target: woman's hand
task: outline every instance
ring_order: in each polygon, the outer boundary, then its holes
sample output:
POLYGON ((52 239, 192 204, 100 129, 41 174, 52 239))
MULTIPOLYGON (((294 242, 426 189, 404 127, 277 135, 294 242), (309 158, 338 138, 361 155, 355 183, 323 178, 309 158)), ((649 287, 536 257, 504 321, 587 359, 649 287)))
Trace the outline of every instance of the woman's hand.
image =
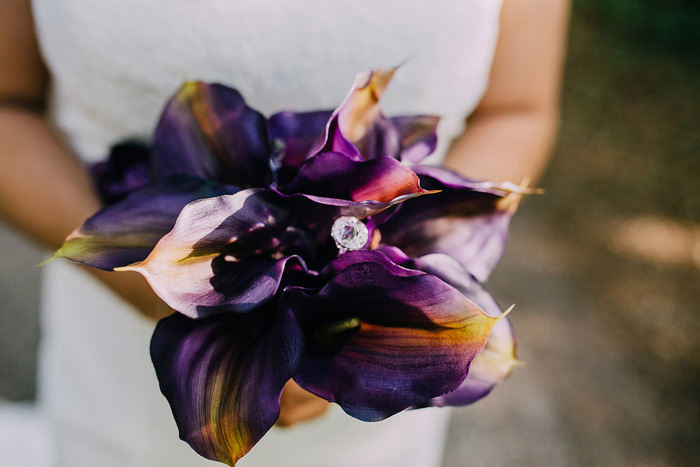
POLYGON ((330 403, 323 399, 307 391, 302 388, 291 379, 284 387, 281 397, 281 410, 279 418, 276 425, 282 427, 289 427, 295 424, 318 417, 324 413, 328 408, 330 403))

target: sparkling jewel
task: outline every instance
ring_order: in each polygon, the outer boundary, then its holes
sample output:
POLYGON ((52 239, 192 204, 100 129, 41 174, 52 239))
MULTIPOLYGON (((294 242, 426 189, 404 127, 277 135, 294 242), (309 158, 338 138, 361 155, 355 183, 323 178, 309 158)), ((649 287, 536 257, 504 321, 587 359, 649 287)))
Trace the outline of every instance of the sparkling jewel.
POLYGON ((343 252, 350 250, 357 250, 363 248, 367 243, 369 236, 369 232, 367 228, 358 218, 351 216, 342 216, 335 221, 331 229, 331 235, 340 251, 343 252))

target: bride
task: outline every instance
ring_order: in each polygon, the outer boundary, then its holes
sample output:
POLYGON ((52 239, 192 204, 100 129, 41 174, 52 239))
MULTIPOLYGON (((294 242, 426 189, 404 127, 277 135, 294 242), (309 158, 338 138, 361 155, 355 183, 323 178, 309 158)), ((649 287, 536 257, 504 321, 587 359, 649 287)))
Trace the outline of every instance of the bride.
MULTIPOLYGON (((387 114, 422 113, 445 115, 439 137, 451 143, 439 149, 444 165, 473 178, 519 182, 525 177, 538 178, 545 166, 557 128, 559 87, 569 4, 566 0, 482 0, 386 1, 354 0, 287 2, 280 0, 251 1, 79 0, 0 0, 0 214, 49 250, 59 248, 65 236, 101 207, 83 164, 105 157, 111 144, 129 137, 149 136, 165 100, 186 78, 222 82, 239 89, 253 107, 267 114, 281 109, 302 110, 336 107, 359 70, 380 66, 389 67, 410 58, 397 74, 382 102, 387 114)), ((180 441, 165 398, 161 397, 147 351, 155 321, 171 313, 136 273, 105 273, 55 261, 44 268, 40 398, 52 423, 58 466, 211 466, 180 441)), ((241 461, 241 465, 366 466, 439 466, 449 411, 429 409, 403 413, 379 423, 364 425, 290 382, 283 394, 279 424, 241 461)))

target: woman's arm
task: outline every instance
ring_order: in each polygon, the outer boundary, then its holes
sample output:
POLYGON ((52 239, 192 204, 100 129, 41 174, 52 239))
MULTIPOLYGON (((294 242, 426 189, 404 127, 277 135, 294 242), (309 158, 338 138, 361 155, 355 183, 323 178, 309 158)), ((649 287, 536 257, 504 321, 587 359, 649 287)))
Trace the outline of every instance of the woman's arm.
MULTIPOLYGON (((81 163, 75 158, 48 124, 42 114, 48 77, 40 57, 35 37, 29 0, 0 0, 0 96, 0 215, 40 244, 50 249, 58 249, 66 236, 100 208, 100 202, 94 191, 89 177, 81 163)), ((113 273, 91 270, 94 274, 146 316, 158 319, 170 313, 150 289, 145 280, 136 273, 113 273)))
MULTIPOLYGON (((85 168, 73 155, 46 121, 42 113, 48 77, 39 54, 34 31, 29 0, 0 0, 0 70, 0 215, 40 244, 50 249, 57 249, 69 233, 100 208, 100 203, 85 168)), ((159 319, 173 312, 152 291, 149 285, 138 273, 130 272, 111 273, 89 268, 90 271, 144 315, 153 319, 159 319)), ((329 403, 305 391, 290 380, 282 396, 282 409, 278 425, 289 426, 319 415, 327 409, 329 403)))
MULTIPOLYGON (((0 61, 3 65, 0 69, 0 215, 45 247, 58 249, 66 236, 101 207, 89 177, 81 163, 75 158, 42 116, 47 78, 47 73, 41 61, 34 34, 29 0, 0 0, 0 61)), ((145 316, 157 320, 172 312, 152 291, 149 285, 138 273, 128 272, 114 273, 88 269, 145 316)), ((278 425, 287 426, 318 416, 328 408, 328 402, 308 393, 290 380, 282 396, 282 409, 278 425)))
POLYGON ((47 80, 47 74, 40 60, 32 26, 29 1, 0 0, 0 63, 4 63, 0 71, 0 211, 4 217, 44 246, 54 249, 60 246, 65 236, 99 208, 100 204, 92 190, 89 178, 79 163, 67 150, 46 123, 41 114, 47 80))
POLYGON ((537 181, 545 169, 553 144, 558 124, 560 85, 565 52, 569 7, 569 0, 504 0, 501 14, 500 31, 487 92, 467 122, 466 130, 451 146, 444 164, 466 176, 497 181, 511 181, 519 184, 525 177, 537 181))

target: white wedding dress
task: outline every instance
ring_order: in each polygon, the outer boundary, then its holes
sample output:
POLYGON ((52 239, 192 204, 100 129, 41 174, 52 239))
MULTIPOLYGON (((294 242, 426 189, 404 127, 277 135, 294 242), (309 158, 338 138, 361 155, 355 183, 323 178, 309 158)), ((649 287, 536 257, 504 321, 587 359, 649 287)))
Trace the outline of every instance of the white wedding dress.
MULTIPOLYGON (((238 88, 250 105, 268 115, 275 111, 332 108, 340 103, 358 71, 375 67, 389 67, 405 62, 382 100, 387 114, 414 113, 440 114, 446 117, 440 128, 444 151, 448 141, 462 131, 464 118, 473 110, 485 90, 497 35, 500 0, 325 0, 286 1, 282 0, 34 0, 34 12, 41 48, 52 75, 51 117, 78 156, 89 162, 103 158, 112 144, 128 137, 149 137, 166 101, 184 80, 216 81, 238 88)), ((60 260, 44 266, 40 398, 50 417, 56 441, 57 465, 71 467, 190 467, 216 464, 199 457, 179 437, 167 403, 160 393, 147 349, 154 326, 76 267, 60 260)), ((244 467, 263 466, 413 466, 430 467, 440 465, 449 410, 429 409, 402 413, 380 423, 363 423, 350 418, 336 407, 321 418, 287 430, 274 428, 239 464, 244 467)))

